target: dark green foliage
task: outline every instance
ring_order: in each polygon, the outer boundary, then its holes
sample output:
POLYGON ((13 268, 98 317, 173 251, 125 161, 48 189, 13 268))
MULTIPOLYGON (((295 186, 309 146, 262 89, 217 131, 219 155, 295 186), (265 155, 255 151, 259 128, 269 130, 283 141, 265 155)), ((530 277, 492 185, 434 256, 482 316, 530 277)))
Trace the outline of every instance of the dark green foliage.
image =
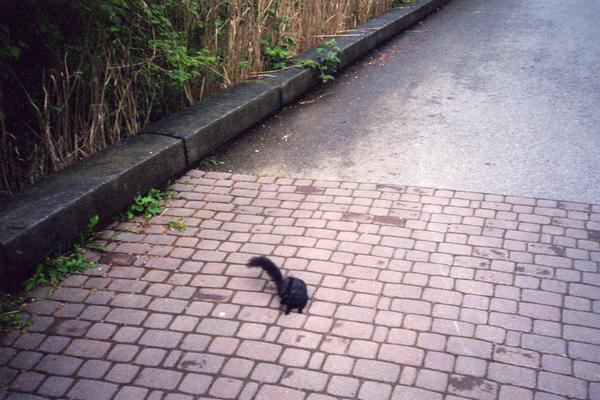
POLYGON ((172 230, 173 229, 177 229, 181 232, 185 232, 187 229, 187 228, 184 223, 182 218, 178 218, 177 220, 172 220, 167 222, 167 226, 172 230))
MULTIPOLYGON (((34 273, 31 277, 23 283, 24 289, 28 292, 38 287, 45 285, 55 286, 60 282, 74 273, 85 271, 88 268, 95 267, 97 264, 85 261, 84 248, 103 250, 105 248, 92 242, 103 238, 103 234, 95 230, 99 220, 98 214, 90 219, 85 232, 81 235, 78 243, 73 245, 71 249, 67 251, 57 250, 55 254, 46 258, 45 262, 38 264, 34 273)), ((22 312, 27 303, 34 300, 8 293, 0 292, 0 333, 12 328, 22 328, 31 324, 31 320, 22 318, 22 312)))
POLYGON ((297 54, 289 48, 297 46, 297 42, 291 37, 284 40, 282 44, 275 46, 270 46, 271 37, 266 37, 268 38, 261 41, 264 46, 263 53, 268 64, 269 68, 276 70, 286 68, 288 65, 289 58, 297 54))
POLYGON ((139 215, 143 216, 145 219, 149 219, 154 216, 158 215, 164 211, 163 206, 166 200, 177 198, 177 194, 169 189, 162 191, 153 187, 145 196, 137 195, 132 203, 127 208, 124 212, 119 215, 119 219, 124 220, 130 220, 139 215))
POLYGON ((11 294, 0 292, 0 334, 12 328, 17 328, 19 329, 31 324, 31 320, 25 319, 22 317, 21 312, 23 311, 25 299, 11 294))
POLYGON ((324 85, 325 84, 335 79, 333 75, 336 72, 340 62, 338 55, 343 51, 336 45, 335 39, 331 39, 331 40, 324 42, 321 47, 317 48, 316 51, 320 56, 319 61, 315 62, 311 60, 302 60, 301 65, 306 68, 317 69, 319 70, 319 77, 324 85))
POLYGON ((316 52, 320 54, 321 56, 319 63, 320 77, 324 84, 334 79, 333 75, 337 70, 340 60, 337 54, 341 53, 341 50, 338 46, 337 48, 335 39, 332 39, 323 43, 323 47, 316 49, 316 52))
POLYGON ((103 234, 95 230, 99 220, 98 215, 94 215, 90 220, 87 226, 86 232, 81 235, 78 243, 73 245, 71 251, 60 251, 59 249, 55 255, 47 257, 44 263, 38 264, 35 273, 30 279, 25 282, 25 290, 29 291, 37 287, 44 285, 55 285, 76 272, 82 272, 89 268, 96 266, 97 264, 85 261, 83 250, 85 248, 104 251, 105 248, 92 242, 103 238, 103 234))
POLYGON ((89 268, 96 266, 97 264, 84 261, 85 260, 81 245, 73 245, 72 251, 53 257, 48 257, 44 263, 38 265, 34 274, 25 284, 25 290, 29 291, 37 287, 44 285, 49 285, 53 286, 65 279, 74 273, 78 272, 82 272, 89 268))

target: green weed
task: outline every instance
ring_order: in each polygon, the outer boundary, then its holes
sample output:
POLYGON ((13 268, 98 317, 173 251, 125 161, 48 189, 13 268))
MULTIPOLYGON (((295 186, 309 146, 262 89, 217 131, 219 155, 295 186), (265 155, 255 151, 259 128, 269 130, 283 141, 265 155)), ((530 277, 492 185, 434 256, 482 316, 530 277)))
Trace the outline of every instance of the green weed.
POLYGON ((311 60, 303 60, 300 65, 306 68, 317 69, 319 70, 319 77, 324 85, 325 84, 335 79, 333 75, 337 70, 340 60, 338 56, 342 51, 336 44, 335 38, 330 40, 323 42, 322 47, 317 48, 316 51, 321 56, 318 62, 311 60))
POLYGON ((338 56, 341 52, 340 48, 336 46, 336 42, 335 39, 331 39, 331 40, 324 42, 322 47, 316 49, 316 52, 322 56, 319 62, 319 69, 321 73, 319 76, 324 84, 328 83, 330 81, 335 79, 333 75, 337 70, 340 60, 338 56))
POLYGON ((167 222, 167 227, 168 225, 169 229, 177 229, 181 232, 185 232, 187 228, 184 224, 182 218, 180 218, 176 220, 172 220, 167 222))
POLYGON ((25 305, 25 299, 11 294, 0 292, 0 333, 4 332, 12 328, 21 329, 31 324, 31 321, 23 318, 21 314, 25 305))
POLYGON ((284 40, 284 41, 281 45, 273 46, 270 45, 271 38, 270 36, 260 42, 265 46, 263 52, 266 61, 270 68, 275 70, 279 69, 283 69, 287 67, 289 63, 289 58, 297 54, 289 48, 294 47, 299 44, 291 37, 284 40))
POLYGON ((118 216, 118 220, 132 220, 135 216, 142 215, 147 220, 154 216, 161 214, 164 210, 163 205, 167 200, 177 198, 178 196, 176 192, 172 191, 168 188, 164 191, 152 187, 145 196, 137 195, 127 209, 118 216))
POLYGON ((94 215, 89 221, 85 232, 81 235, 78 243, 73 245, 72 250, 65 252, 58 251, 56 255, 47 257, 44 263, 38 264, 32 277, 25 282, 25 290, 28 291, 43 285, 49 285, 53 286, 65 279, 74 273, 82 272, 89 268, 95 267, 98 264, 85 261, 85 257, 83 251, 84 248, 95 250, 105 251, 106 248, 92 242, 103 238, 104 234, 95 230, 99 220, 99 215, 94 215))
POLYGON ((224 165, 226 163, 223 161, 217 160, 214 158, 207 157, 206 159, 205 157, 205 162, 212 164, 214 166, 224 165))
MULTIPOLYGON (((93 241, 99 240, 104 238, 104 232, 96 232, 95 228, 99 221, 99 215, 94 215, 89 221, 85 232, 80 237, 80 243, 85 247, 89 249, 102 251, 106 251, 106 247, 93 243, 93 241)), ((111 238, 112 241, 118 241, 120 238, 111 238)))
MULTIPOLYGON (((105 251, 104 247, 92 242, 104 238, 104 233, 95 231, 99 220, 98 215, 94 215, 89 221, 85 232, 80 235, 79 242, 73 245, 70 251, 58 249, 54 255, 48 256, 43 263, 38 264, 33 275, 23 283, 25 291, 27 292, 44 285, 54 286, 74 273, 82 272, 89 268, 97 266, 96 263, 85 261, 84 248, 96 250, 105 251)), ((8 293, 0 292, 0 333, 12 327, 22 328, 32 323, 22 318, 21 313, 28 300, 22 297, 8 293)), ((110 241, 117 241, 120 239, 112 237, 110 241)), ((48 297, 52 294, 51 288, 48 297)))
POLYGON ((82 272, 89 268, 97 266, 97 263, 86 262, 81 245, 75 244, 70 252, 53 257, 47 257, 45 263, 39 263, 33 276, 25 282, 25 290, 28 291, 43 285, 49 285, 53 286, 72 275, 73 273, 82 272))
MULTIPOLYGON (((126 228, 122 228, 117 232, 126 232, 131 233, 138 234, 142 233, 142 231, 137 229, 126 228)), ((122 240, 121 238, 120 240, 122 240)))

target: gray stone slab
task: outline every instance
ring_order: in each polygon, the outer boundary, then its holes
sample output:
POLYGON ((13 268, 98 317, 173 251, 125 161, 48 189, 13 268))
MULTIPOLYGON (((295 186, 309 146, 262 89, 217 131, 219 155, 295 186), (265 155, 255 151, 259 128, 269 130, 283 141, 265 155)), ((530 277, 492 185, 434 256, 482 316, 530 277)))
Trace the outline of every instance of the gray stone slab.
POLYGON ((257 80, 277 86, 280 90, 280 102, 282 106, 288 104, 298 98, 307 91, 318 83, 318 76, 317 72, 307 68, 297 67, 292 68, 261 73, 256 79, 257 80))
POLYGON ((47 254, 59 246, 74 241, 85 230, 90 218, 97 213, 102 221, 116 214, 127 205, 136 194, 147 192, 150 188, 161 184, 186 168, 183 145, 180 140, 158 135, 139 135, 130 137, 56 174, 50 175, 25 192, 17 194, 4 205, 0 215, 0 282, 5 285, 22 281, 47 254))
POLYGON ((378 43, 380 43, 389 39, 411 26, 448 2, 450 0, 418 0, 411 3, 407 3, 400 7, 390 11, 377 18, 373 18, 360 26, 366 28, 375 29, 378 43))
POLYGON ((187 161, 192 164, 204 158, 218 147, 259 121, 280 108, 280 87, 269 83, 254 80, 241 83, 217 93, 194 105, 146 128, 140 133, 145 134, 161 134, 184 140, 185 145, 187 161))

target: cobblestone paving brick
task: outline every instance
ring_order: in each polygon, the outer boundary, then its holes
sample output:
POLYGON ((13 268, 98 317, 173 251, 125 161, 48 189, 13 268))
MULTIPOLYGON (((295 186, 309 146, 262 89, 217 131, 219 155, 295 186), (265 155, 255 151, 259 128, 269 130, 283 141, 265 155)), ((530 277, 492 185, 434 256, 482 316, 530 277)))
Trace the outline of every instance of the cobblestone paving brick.
POLYGON ((183 198, 171 200, 164 214, 142 224, 135 221, 112 225, 111 230, 128 227, 120 243, 109 244, 106 253, 87 252, 86 256, 102 265, 71 277, 52 292, 41 288, 34 294, 44 298, 25 307, 34 322, 28 331, 4 334, 0 349, 0 399, 37 398, 109 399, 193 399, 197 398, 318 400, 344 398, 368 399, 520 400, 600 399, 600 206, 548 200, 390 185, 237 175, 191 170, 173 184, 183 198), (303 314, 283 314, 273 284, 264 272, 244 266, 255 255, 269 256, 288 274, 305 279, 311 299, 303 314), (165 225, 172 217, 181 217, 187 231, 171 230, 165 225))

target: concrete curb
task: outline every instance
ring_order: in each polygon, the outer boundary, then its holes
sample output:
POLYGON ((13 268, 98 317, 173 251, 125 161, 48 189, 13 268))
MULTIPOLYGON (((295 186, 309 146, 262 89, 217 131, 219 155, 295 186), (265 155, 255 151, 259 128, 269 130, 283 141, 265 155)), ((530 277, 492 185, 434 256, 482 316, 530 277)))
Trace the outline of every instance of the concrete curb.
MULTIPOLYGON (((44 257, 53 250, 76 240, 85 229, 90 218, 97 213, 102 221, 116 214, 132 201, 134 196, 155 187, 180 174, 223 144, 319 83, 316 71, 299 68, 292 68, 286 70, 264 73, 256 79, 241 83, 216 94, 181 112, 177 113, 142 130, 139 135, 130 137, 61 172, 47 177, 25 192, 16 195, 0 210, 0 287, 5 289, 16 286, 29 275, 44 257)), ((449 0, 415 0, 348 31, 350 35, 336 38, 336 45, 342 49, 340 69, 345 67, 377 46, 426 16, 449 0)), ((297 58, 318 61, 319 57, 315 47, 300 54, 297 58)))
POLYGON ((154 124, 139 132, 144 135, 165 135, 179 140, 185 145, 187 165, 192 165, 224 143, 262 119, 280 108, 280 89, 276 86, 262 81, 246 81, 222 91, 184 110, 154 124))

